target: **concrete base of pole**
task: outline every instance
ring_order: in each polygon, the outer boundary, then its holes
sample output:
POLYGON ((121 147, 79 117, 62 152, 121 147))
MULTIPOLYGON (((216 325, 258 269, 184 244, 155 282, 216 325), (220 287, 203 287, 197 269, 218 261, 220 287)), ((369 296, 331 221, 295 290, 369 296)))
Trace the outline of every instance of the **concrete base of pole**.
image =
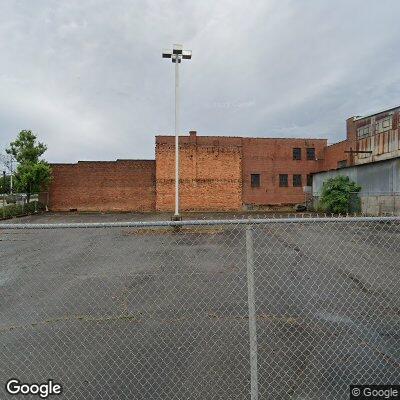
POLYGON ((174 215, 171 217, 171 221, 182 221, 182 216, 180 215, 174 215))

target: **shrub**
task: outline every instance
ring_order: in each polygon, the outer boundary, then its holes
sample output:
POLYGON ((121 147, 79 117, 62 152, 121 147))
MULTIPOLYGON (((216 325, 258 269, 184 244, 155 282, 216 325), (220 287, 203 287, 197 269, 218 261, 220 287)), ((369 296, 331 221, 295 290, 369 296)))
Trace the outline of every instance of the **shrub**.
POLYGON ((337 177, 329 179, 323 183, 322 192, 320 202, 320 204, 324 211, 337 214, 359 211, 359 207, 360 201, 357 193, 361 190, 361 186, 352 181, 346 176, 337 176, 337 177))
POLYGON ((0 219, 4 218, 4 219, 36 213, 45 209, 44 205, 36 201, 34 202, 27 203, 23 205, 21 204, 14 204, 8 205, 3 208, 0 208, 0 219))

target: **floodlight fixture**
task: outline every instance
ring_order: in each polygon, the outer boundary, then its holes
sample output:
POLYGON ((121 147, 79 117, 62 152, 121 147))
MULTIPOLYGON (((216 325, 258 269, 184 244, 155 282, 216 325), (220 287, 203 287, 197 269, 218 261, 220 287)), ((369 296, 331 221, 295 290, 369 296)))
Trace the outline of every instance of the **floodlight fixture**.
POLYGON ((173 54, 182 54, 183 48, 184 47, 180 44, 174 44, 173 47, 173 54))
POLYGON ((183 50, 182 53, 182 58, 185 59, 191 59, 192 55, 192 54, 191 50, 183 50))

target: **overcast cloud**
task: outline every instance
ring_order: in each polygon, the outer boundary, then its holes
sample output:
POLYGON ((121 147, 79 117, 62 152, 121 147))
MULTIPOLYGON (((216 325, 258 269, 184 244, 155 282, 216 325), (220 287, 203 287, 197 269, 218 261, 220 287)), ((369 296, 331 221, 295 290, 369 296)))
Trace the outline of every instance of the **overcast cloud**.
POLYGON ((161 58, 161 51, 175 43, 184 43, 184 48, 193 50, 193 60, 182 63, 182 84, 181 131, 197 130, 199 135, 220 135, 280 137, 326 137, 332 142, 343 140, 345 133, 345 118, 400 104, 400 0, 323 0, 203 1, 63 0, 2 0, 0 4, 0 148, 4 148, 21 129, 32 129, 48 146, 47 159, 52 162, 74 162, 78 160, 113 160, 117 158, 154 158, 154 135, 172 133, 174 128, 173 64, 161 58))

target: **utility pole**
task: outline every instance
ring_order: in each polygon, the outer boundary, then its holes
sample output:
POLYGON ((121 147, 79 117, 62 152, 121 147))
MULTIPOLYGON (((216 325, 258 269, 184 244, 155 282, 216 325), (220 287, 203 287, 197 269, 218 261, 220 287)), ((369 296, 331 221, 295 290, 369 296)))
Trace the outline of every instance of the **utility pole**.
POLYGON ((10 194, 14 193, 13 192, 13 165, 14 161, 16 161, 10 153, 8 160, 8 157, 4 155, 0 155, 0 157, 4 166, 10 173, 10 194))
POLYGON ((162 58, 170 58, 175 65, 175 210, 173 220, 180 220, 181 218, 179 212, 179 65, 182 59, 191 59, 192 53, 190 50, 183 50, 183 46, 180 44, 174 44, 172 50, 164 50, 162 54, 162 58))
POLYGON ((12 155, 10 155, 10 194, 14 193, 13 192, 13 160, 14 162, 12 155))
POLYGON ((3 199, 2 198, 3 207, 3 219, 5 216, 5 197, 6 181, 6 171, 3 170, 3 195, 2 193, 3 199))

